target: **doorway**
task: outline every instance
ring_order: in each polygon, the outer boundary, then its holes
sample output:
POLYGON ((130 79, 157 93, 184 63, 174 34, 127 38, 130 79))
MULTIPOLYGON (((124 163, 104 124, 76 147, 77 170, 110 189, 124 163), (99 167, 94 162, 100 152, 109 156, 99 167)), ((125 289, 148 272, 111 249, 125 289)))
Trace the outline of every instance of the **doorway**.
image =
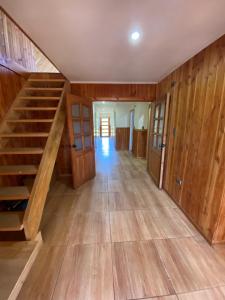
POLYGON ((100 115, 100 137, 110 137, 111 135, 110 116, 111 115, 105 116, 101 114, 100 115))

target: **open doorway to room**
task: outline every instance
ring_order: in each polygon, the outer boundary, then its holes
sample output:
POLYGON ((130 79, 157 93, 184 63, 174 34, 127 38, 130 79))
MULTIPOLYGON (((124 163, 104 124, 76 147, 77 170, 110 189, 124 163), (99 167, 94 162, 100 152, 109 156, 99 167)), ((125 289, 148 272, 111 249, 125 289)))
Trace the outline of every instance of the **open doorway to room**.
POLYGON ((130 102, 120 101, 112 102, 114 101, 96 101, 93 104, 94 130, 95 142, 96 149, 107 143, 115 150, 126 150, 131 152, 135 158, 139 158, 146 159, 147 143, 149 124, 149 102, 138 102, 134 101, 130 102))
POLYGON ((101 138, 110 137, 114 138, 115 134, 115 113, 114 106, 115 104, 111 102, 100 101, 98 102, 93 102, 93 114, 94 130, 94 134, 95 138, 101 138))
POLYGON ((111 136, 111 132, 110 117, 110 113, 108 114, 100 113, 100 137, 109 137, 111 136))

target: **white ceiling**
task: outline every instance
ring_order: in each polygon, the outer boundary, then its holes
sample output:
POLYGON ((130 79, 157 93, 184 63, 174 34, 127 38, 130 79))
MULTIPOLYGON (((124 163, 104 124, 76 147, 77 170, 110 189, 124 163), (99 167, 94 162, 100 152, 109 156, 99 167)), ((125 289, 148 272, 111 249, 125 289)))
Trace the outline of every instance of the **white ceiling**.
POLYGON ((157 82, 174 69, 203 48, 225 33, 225 0, 39 0, 35 1, 27 0, 0 0, 0 4, 20 25, 71 81, 110 82, 157 82), (129 41, 129 33, 137 28, 141 33, 142 37, 139 43, 135 45, 129 41))

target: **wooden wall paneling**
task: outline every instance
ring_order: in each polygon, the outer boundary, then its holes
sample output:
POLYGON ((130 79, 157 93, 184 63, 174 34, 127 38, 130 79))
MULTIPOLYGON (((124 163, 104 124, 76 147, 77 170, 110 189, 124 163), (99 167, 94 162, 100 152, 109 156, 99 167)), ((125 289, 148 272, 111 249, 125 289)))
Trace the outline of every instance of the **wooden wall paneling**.
POLYGON ((32 43, 24 34, 14 23, 11 19, 9 19, 3 12, 3 14, 4 39, 6 47, 6 54, 7 58, 6 65, 8 62, 8 60, 11 60, 23 68, 28 71, 36 71, 36 64, 35 59, 33 53, 33 45, 32 43))
POLYGON ((208 215, 212 215, 210 211, 203 209, 205 199, 209 198, 207 189, 210 185, 208 181, 211 176, 211 172, 210 168, 213 150, 215 146, 215 142, 217 122, 217 117, 219 113, 217 104, 215 107, 213 103, 215 99, 214 95, 217 71, 209 72, 208 65, 215 65, 215 59, 216 55, 209 50, 204 52, 204 63, 202 67, 202 72, 196 75, 200 77, 198 86, 201 94, 199 95, 195 92, 197 96, 196 99, 195 111, 197 115, 196 120, 191 120, 197 124, 194 128, 196 134, 195 139, 192 145, 195 145, 195 151, 193 146, 189 148, 189 152, 194 151, 194 157, 189 156, 187 159, 188 162, 192 162, 192 169, 190 172, 190 164, 187 164, 185 170, 184 180, 192 184, 192 189, 186 194, 188 189, 190 190, 191 186, 184 185, 184 196, 182 192, 182 198, 185 202, 181 204, 194 221, 198 223, 198 225, 205 234, 211 238, 212 236, 212 227, 208 228, 206 220, 208 215), (198 99, 201 99, 201 105, 199 105, 198 99), (202 224, 201 220, 202 216, 204 220, 202 224), (186 176, 189 172, 189 178, 186 176))
POLYGON ((143 130, 138 129, 134 129, 133 132, 133 139, 132 152, 135 157, 140 158, 146 158, 146 154, 147 138, 147 129, 143 130))
POLYGON ((133 136, 132 147, 132 151, 133 155, 137 157, 137 153, 138 139, 137 131, 136 131, 134 127, 133 132, 133 136))
POLYGON ((116 131, 116 150, 129 150, 129 141, 130 129, 129 127, 119 128, 117 126, 116 131))
POLYGON ((56 68, 39 48, 7 13, 0 7, 0 64, 24 76, 24 77, 28 77, 30 72, 59 72, 56 68))
MULTIPOLYGON (((208 199, 208 194, 207 190, 210 185, 208 181, 211 176, 211 171, 212 153, 213 155, 216 139, 215 141, 216 136, 219 111, 220 104, 215 106, 215 86, 217 79, 217 70, 215 69, 210 72, 207 65, 211 65, 214 66, 216 56, 214 51, 206 51, 204 67, 201 75, 202 77, 202 95, 200 99, 202 99, 201 107, 199 104, 199 114, 201 118, 201 122, 199 130, 198 140, 196 139, 197 149, 197 153, 196 158, 194 164, 195 166, 192 179, 196 184, 196 189, 198 192, 192 195, 193 202, 197 204, 195 208, 195 217, 203 231, 208 231, 205 233, 211 237, 212 235, 212 228, 208 228, 206 220, 208 213, 203 212, 202 209, 204 205, 204 199, 208 199), (204 215, 204 223, 201 222, 202 215, 204 215)), ((192 216, 194 213, 192 211, 192 216)))
POLYGON ((10 70, 2 66, 0 66, 0 120, 1 122, 3 118, 6 113, 13 102, 17 94, 20 90, 24 82, 24 79, 10 70))
POLYGON ((146 101, 148 102, 154 100, 156 95, 156 84, 91 84, 71 83, 71 89, 72 93, 78 95, 94 99, 94 100, 115 101, 127 101, 125 100, 134 101, 146 101))
MULTIPOLYGON (((213 236, 213 241, 225 241, 225 231, 224 212, 225 200, 224 196, 225 186, 224 180, 225 160, 225 139, 224 141, 225 125, 224 117, 225 109, 225 78, 224 74, 225 66, 225 60, 222 51, 218 51, 218 57, 214 64, 216 70, 214 76, 216 76, 214 86, 209 90, 213 90, 213 94, 207 93, 209 94, 208 98, 209 104, 207 113, 211 115, 211 120, 207 117, 204 125, 205 129, 202 139, 202 143, 207 142, 214 137, 214 143, 207 149, 203 149, 205 150, 203 154, 206 158, 210 158, 210 162, 208 165, 210 172, 210 176, 206 181, 201 182, 207 186, 207 197, 203 198, 201 211, 209 211, 207 210, 219 211, 219 216, 214 226, 215 218, 214 214, 201 214, 200 219, 201 224, 207 223, 208 228, 216 229, 209 233, 213 236), (220 201, 215 201, 215 199, 220 199, 220 201), (211 130, 215 127, 215 131, 211 130)), ((220 44, 218 49, 224 51, 225 42, 220 44)), ((210 73, 212 84, 213 82, 213 78, 210 73)))
POLYGON ((4 16, 2 11, 0 9, 0 64, 3 61, 5 61, 7 57, 6 50, 6 45, 4 35, 4 16))
POLYGON ((35 59, 36 65, 38 72, 58 72, 58 70, 56 68, 37 47, 33 47, 33 54, 35 59))
POLYGON ((195 56, 160 82, 157 87, 157 98, 167 92, 171 92, 171 100, 169 124, 169 138, 166 156, 166 175, 164 179, 164 188, 179 205, 186 214, 210 242, 218 242, 225 239, 225 225, 221 216, 224 216, 224 188, 225 184, 224 175, 224 160, 223 158, 225 150, 224 146, 224 116, 225 112, 224 87, 225 61, 225 35, 195 56), (181 179, 183 184, 179 185, 175 179, 181 179))
MULTIPOLYGON (((225 126, 225 119, 224 119, 221 125, 222 125, 219 129, 220 142, 217 145, 217 149, 216 149, 214 158, 216 162, 214 165, 213 171, 212 171, 214 176, 212 181, 216 187, 214 191, 215 197, 217 197, 222 200, 220 201, 219 214, 217 221, 215 225, 215 229, 213 233, 213 242, 217 243, 220 242, 225 242, 225 191, 224 178, 225 162, 225 158, 224 154, 225 150, 225 138, 224 134, 225 126), (220 158, 219 160, 218 162, 218 158, 220 158), (219 161, 221 161, 220 165, 219 161)), ((211 199, 213 200, 213 196, 211 199)), ((213 221, 212 219, 211 222, 213 221)))
MULTIPOLYGON (((201 107, 198 102, 201 98, 202 86, 202 78, 197 73, 192 83, 192 88, 193 94, 191 98, 194 102, 189 104, 189 116, 187 120, 190 124, 187 135, 184 135, 186 133, 185 128, 178 123, 177 126, 180 130, 180 145, 179 154, 177 160, 181 161, 185 160, 189 163, 185 165, 183 176, 183 178, 181 174, 181 170, 179 165, 177 165, 178 173, 178 179, 182 180, 181 187, 180 202, 182 206, 192 218, 196 222, 197 218, 198 204, 195 200, 196 195, 194 183, 193 178, 195 171, 196 166, 195 165, 197 157, 198 145, 198 141, 200 133, 201 127, 201 107), (183 149, 182 145, 185 145, 185 140, 184 142, 183 136, 186 138, 186 142, 187 142, 193 146, 188 148, 187 157, 184 157, 183 153, 183 149)), ((184 102, 180 107, 180 108, 184 107, 187 100, 187 98, 185 99, 184 95, 180 94, 179 97, 184 102)), ((184 79, 183 77, 181 85, 185 85, 184 79)), ((184 86, 181 91, 185 92, 184 86)), ((179 117, 182 118, 182 115, 179 117)))
POLYGON ((69 136, 68 137, 67 122, 64 127, 64 132, 63 130, 62 138, 58 154, 57 159, 57 163, 56 161, 57 167, 57 171, 59 175, 68 176, 68 175, 72 175, 72 166, 70 149, 69 136))

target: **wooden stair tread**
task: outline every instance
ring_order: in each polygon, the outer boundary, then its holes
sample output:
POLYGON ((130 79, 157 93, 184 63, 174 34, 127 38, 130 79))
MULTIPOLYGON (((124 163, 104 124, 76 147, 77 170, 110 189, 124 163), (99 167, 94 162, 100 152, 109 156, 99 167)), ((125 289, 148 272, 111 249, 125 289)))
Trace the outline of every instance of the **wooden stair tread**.
POLYGON ((32 175, 37 174, 38 168, 36 165, 3 165, 1 166, 0 167, 0 175, 32 175))
POLYGON ((6 200, 4 201, 13 200, 24 200, 29 198, 30 193, 27 187, 25 186, 8 186, 6 187, 0 187, 0 200, 6 200))
POLYGON ((19 231, 23 229, 23 220, 24 212, 0 212, 0 231, 19 231))
POLYGON ((8 119, 7 122, 10 123, 37 123, 35 122, 40 123, 52 123, 53 121, 53 119, 8 119))
POLYGON ((31 147, 25 147, 27 148, 23 147, 25 148, 0 148, 0 155, 4 155, 4 154, 8 155, 13 154, 13 155, 20 154, 42 154, 43 152, 43 148, 31 147))
POLYGON ((4 138, 21 137, 48 137, 49 133, 43 132, 23 132, 19 133, 0 133, 0 138, 4 138))
POLYGON ((54 91, 52 92, 57 91, 62 91, 63 89, 64 88, 56 87, 25 87, 25 90, 44 91, 54 91))
POLYGON ((57 107, 16 107, 12 109, 15 109, 13 110, 20 111, 56 111, 57 109, 57 107))
POLYGON ((53 96, 23 96, 19 97, 19 99, 30 100, 49 100, 53 101, 51 100, 57 100, 57 102, 60 98, 61 97, 53 96))

